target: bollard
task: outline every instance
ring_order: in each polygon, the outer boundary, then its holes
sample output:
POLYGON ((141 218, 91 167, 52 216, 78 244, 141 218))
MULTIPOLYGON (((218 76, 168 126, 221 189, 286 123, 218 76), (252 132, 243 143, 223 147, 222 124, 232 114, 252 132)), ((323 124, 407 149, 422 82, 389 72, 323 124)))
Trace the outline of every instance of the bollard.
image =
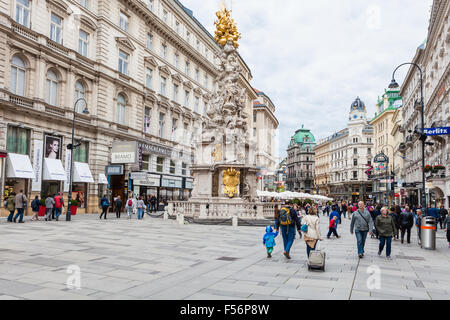
POLYGON ((232 226, 234 227, 238 227, 238 218, 237 216, 233 216, 232 219, 232 226))

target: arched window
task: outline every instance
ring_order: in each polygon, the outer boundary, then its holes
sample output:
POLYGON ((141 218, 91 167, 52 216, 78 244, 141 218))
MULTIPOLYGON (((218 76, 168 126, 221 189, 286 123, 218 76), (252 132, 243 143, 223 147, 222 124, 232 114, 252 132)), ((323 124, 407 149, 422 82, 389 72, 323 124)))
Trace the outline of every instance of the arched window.
POLYGON ((52 71, 50 69, 47 73, 46 86, 46 102, 51 105, 57 105, 58 89, 58 78, 56 74, 52 71))
POLYGON ((24 62, 21 58, 17 56, 13 56, 12 60, 11 71, 11 92, 18 95, 23 96, 25 95, 25 83, 26 67, 24 62))
MULTIPOLYGON (((86 98, 85 95, 85 88, 83 84, 79 81, 77 81, 75 85, 75 98, 74 102, 81 98, 86 98)), ((76 111, 78 113, 82 113, 84 108, 84 103, 83 101, 79 101, 76 106, 75 112, 76 111)))
POLYGON ((125 97, 121 94, 119 94, 117 98, 116 117, 116 122, 123 125, 125 124, 125 115, 126 101, 125 97))

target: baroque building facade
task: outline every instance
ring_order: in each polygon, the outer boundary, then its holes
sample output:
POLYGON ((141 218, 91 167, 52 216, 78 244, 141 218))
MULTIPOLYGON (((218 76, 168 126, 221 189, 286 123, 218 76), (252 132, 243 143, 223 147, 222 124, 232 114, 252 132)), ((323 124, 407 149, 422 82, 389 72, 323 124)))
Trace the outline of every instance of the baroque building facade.
POLYGON ((316 189, 316 193, 322 195, 328 195, 330 192, 329 186, 330 178, 330 162, 331 158, 330 149, 330 137, 328 137, 318 141, 314 149, 315 155, 315 167, 314 182, 316 189))
POLYGON ((277 141, 277 131, 279 122, 275 115, 275 106, 270 97, 263 92, 256 89, 257 98, 253 103, 253 129, 252 133, 256 146, 255 150, 256 164, 259 169, 258 177, 259 183, 258 190, 272 191, 276 191, 276 172, 279 159, 277 155, 278 146, 277 141))
POLYGON ((314 148, 316 144, 315 138, 310 129, 306 129, 303 125, 301 129, 297 130, 295 134, 292 138, 287 150, 287 160, 286 167, 287 171, 286 182, 286 190, 290 191, 310 193, 314 192, 314 148))
POLYGON ((373 127, 368 123, 366 114, 367 112, 364 102, 358 97, 351 105, 348 124, 347 128, 343 129, 322 141, 316 148, 320 150, 325 144, 329 144, 329 157, 330 161, 329 178, 329 183, 322 189, 329 191, 328 195, 338 201, 356 202, 360 200, 368 201, 372 199, 372 182, 366 174, 367 170, 372 163, 373 151, 373 127))
MULTIPOLYGON (((417 49, 413 62, 419 65, 424 73, 424 104, 425 128, 448 127, 450 122, 450 98, 449 94, 450 84, 450 57, 449 53, 450 37, 450 5, 449 1, 434 0, 431 11, 427 40, 417 49)), ((414 130, 421 127, 420 94, 420 77, 417 68, 411 67, 401 88, 401 94, 404 98, 403 124, 405 131, 405 161, 404 165, 405 179, 405 188, 408 198, 408 202, 413 205, 421 204, 422 175, 421 160, 422 156, 421 143, 414 130)), ((450 139, 448 135, 428 137, 427 141, 433 145, 426 145, 425 156, 425 165, 430 166, 431 170, 426 170, 426 195, 427 203, 442 204, 448 207, 450 200, 450 139), (433 170, 435 166, 440 169, 433 170)))
MULTIPOLYGON (((132 193, 136 195, 156 195, 160 202, 189 198, 193 181, 189 169, 194 159, 194 144, 201 132, 209 100, 216 86, 217 68, 214 62, 219 48, 214 39, 198 21, 190 10, 176 0, 115 0, 111 1, 69 0, 0 0, 0 131, 0 174, 3 197, 22 188, 29 197, 40 196, 68 191, 70 153, 66 147, 70 142, 73 116, 74 120, 76 148, 74 152, 74 198, 79 199, 85 212, 98 212, 99 196, 107 193, 112 198, 119 195, 123 198, 132 193), (82 113, 87 106, 89 114, 82 113)), ((238 83, 245 89, 245 107, 249 116, 253 111, 253 101, 257 97, 250 84, 252 76, 249 68, 239 55, 239 63, 242 69, 238 83)))

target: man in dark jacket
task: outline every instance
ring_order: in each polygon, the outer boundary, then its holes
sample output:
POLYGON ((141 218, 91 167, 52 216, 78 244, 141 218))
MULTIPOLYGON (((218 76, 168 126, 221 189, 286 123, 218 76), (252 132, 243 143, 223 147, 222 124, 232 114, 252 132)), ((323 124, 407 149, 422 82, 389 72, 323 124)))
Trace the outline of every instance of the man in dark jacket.
POLYGON ((444 205, 442 205, 439 211, 440 219, 439 221, 441 229, 446 229, 445 228, 445 225, 444 228, 443 227, 443 222, 445 221, 448 214, 448 212, 445 208, 444 205))
POLYGON ((417 228, 418 236, 418 242, 420 246, 421 244, 421 233, 422 215, 422 210, 420 209, 416 209, 415 223, 417 228))
POLYGON ((391 207, 390 210, 389 215, 392 216, 393 219, 396 227, 396 234, 394 234, 395 241, 399 239, 399 214, 395 212, 395 208, 391 207))
POLYGON ((154 211, 155 212, 157 212, 157 199, 153 194, 150 199, 150 213, 154 211))
POLYGON ((404 241, 405 231, 407 234, 407 241, 408 245, 410 243, 411 233, 411 228, 413 227, 414 223, 414 217, 412 213, 413 212, 410 212, 408 206, 405 211, 400 214, 399 219, 399 226, 401 230, 401 242, 403 245, 404 241))
POLYGON ((281 227, 281 233, 283 238, 284 248, 284 254, 287 259, 291 259, 289 253, 295 238, 295 229, 297 228, 298 233, 301 234, 301 224, 299 219, 297 213, 290 203, 287 203, 287 205, 282 207, 278 215, 275 220, 275 230, 277 233, 281 227))
POLYGON ((115 204, 114 202, 116 213, 116 218, 120 219, 123 203, 120 196, 117 196, 116 200, 115 198, 115 204))

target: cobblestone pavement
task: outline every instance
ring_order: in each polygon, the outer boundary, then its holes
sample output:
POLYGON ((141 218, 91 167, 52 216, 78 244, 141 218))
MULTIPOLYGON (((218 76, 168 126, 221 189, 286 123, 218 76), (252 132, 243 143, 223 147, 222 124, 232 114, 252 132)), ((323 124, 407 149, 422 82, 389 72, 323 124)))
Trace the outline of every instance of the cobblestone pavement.
POLYGON ((327 217, 321 217, 323 238, 322 249, 327 252, 326 272, 307 272, 305 242, 296 238, 289 262, 282 254, 282 240, 280 235, 272 259, 267 259, 262 242, 264 228, 198 225, 179 225, 174 221, 146 217, 143 221, 124 219, 117 220, 111 213, 108 220, 99 220, 97 215, 75 215, 72 221, 32 222, 28 220, 23 224, 7 223, 3 217, 0 221, 0 299, 191 299, 223 300, 230 299, 409 299, 450 299, 450 250, 447 245, 443 231, 439 230, 436 251, 423 250, 418 247, 415 229, 413 231, 412 244, 400 244, 399 240, 393 242, 393 261, 377 255, 378 240, 367 237, 366 257, 360 261, 356 254, 356 240, 349 232, 349 219, 337 227, 342 239, 325 239, 327 217), (80 269, 80 289, 72 289, 67 286, 68 279, 75 279, 76 273, 68 273, 68 266, 72 270, 80 269), (368 272, 380 268, 380 288, 376 289, 376 283, 368 272))

